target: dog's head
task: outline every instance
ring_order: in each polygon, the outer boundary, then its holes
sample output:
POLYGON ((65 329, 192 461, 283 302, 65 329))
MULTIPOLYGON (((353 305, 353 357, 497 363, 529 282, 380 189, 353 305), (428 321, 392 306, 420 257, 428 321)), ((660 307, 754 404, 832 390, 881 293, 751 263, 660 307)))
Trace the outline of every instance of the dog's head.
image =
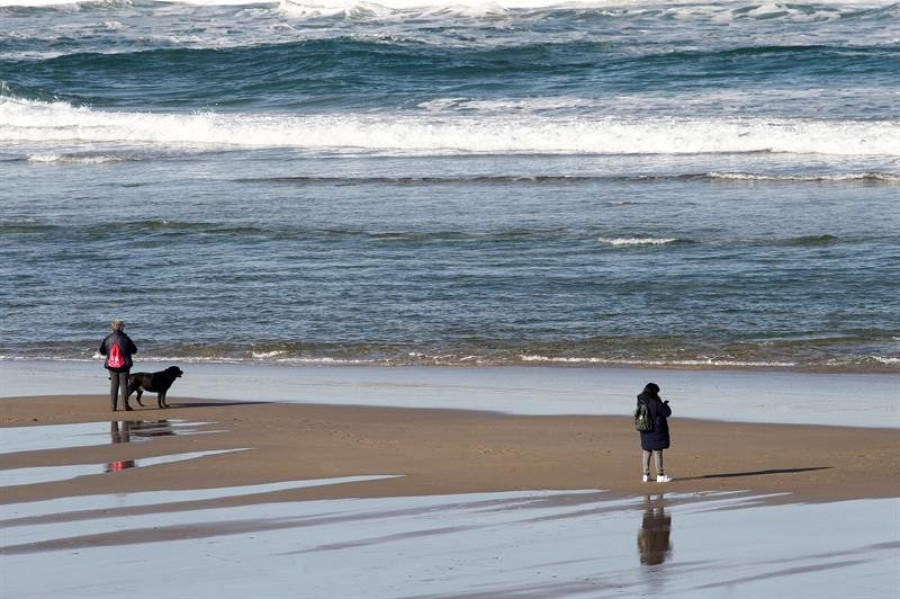
POLYGON ((183 375, 183 371, 179 367, 175 366, 171 366, 164 371, 173 379, 181 377, 183 375))

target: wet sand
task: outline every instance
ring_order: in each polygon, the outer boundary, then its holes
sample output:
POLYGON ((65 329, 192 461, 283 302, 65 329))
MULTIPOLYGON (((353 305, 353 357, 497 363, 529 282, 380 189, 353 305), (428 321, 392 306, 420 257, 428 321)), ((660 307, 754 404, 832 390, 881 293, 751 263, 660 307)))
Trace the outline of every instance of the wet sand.
POLYGON ((86 495, 224 487, 363 475, 399 475, 394 478, 274 492, 251 498, 227 499, 232 503, 360 497, 389 497, 541 490, 604 490, 626 497, 659 492, 696 493, 746 490, 755 494, 790 494, 774 500, 817 502, 898 497, 900 493, 900 433, 895 429, 857 428, 716 422, 674 418, 670 422, 674 445, 666 453, 667 471, 676 481, 666 484, 640 482, 638 437, 627 418, 596 416, 515 416, 492 413, 445 410, 213 401, 170 397, 171 409, 156 410, 154 397, 145 398, 146 408, 110 413, 105 396, 10 397, 0 400, 0 427, 16 427, 95 423, 101 444, 14 453, 4 446, 0 470, 84 464, 126 464, 116 476, 83 476, 61 481, 13 486, 3 490, 1 504, 86 495), (182 421, 191 422, 196 434, 155 434, 152 443, 137 442, 149 423, 163 428, 182 421), (236 450, 143 468, 131 468, 127 464, 160 456, 236 450))
POLYGON ((875 599, 896 594, 896 552, 900 545, 897 522, 898 431, 894 429, 731 423, 672 418, 673 447, 667 454, 668 472, 677 479, 669 484, 640 483, 638 438, 627 417, 523 415, 437 409, 224 401, 170 397, 171 409, 146 408, 112 414, 103 395, 0 398, 0 596, 23 598, 118 598, 125 588, 132 597, 340 597, 344 599, 415 597, 578 597, 663 596, 681 599, 815 595, 875 599))

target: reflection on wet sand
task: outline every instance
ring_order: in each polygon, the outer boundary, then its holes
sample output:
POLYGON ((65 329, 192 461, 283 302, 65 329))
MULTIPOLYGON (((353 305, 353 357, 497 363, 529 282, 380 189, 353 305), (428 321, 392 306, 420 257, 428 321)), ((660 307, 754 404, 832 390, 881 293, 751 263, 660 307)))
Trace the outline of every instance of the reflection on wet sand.
POLYGON ((667 494, 665 507, 661 498, 646 498, 646 512, 643 498, 622 498, 586 491, 580 501, 570 491, 329 499, 297 496, 298 501, 267 501, 266 494, 341 483, 360 483, 385 477, 375 475, 219 488, 141 491, 43 500, 4 505, 0 513, 0 578, 4 597, 69 598, 73 588, 94 599, 119 599, 125 587, 133 597, 284 597, 299 589, 303 597, 646 597, 673 599, 717 599, 721 597, 846 597, 874 599, 897 596, 896 557, 900 539, 897 528, 884 524, 896 520, 897 499, 822 503, 768 503, 750 493, 667 494), (680 524, 678 560, 658 527, 677 512, 680 524), (125 567, 114 570, 120 584, 110 585, 110 564, 151 564, 164 574, 146 585, 146 569, 125 567), (635 564, 632 548, 637 529, 640 550, 666 558, 658 565, 635 564))
MULTIPOLYGON (((132 442, 132 435, 138 439, 143 439, 164 436, 174 436, 175 432, 168 420, 156 420, 154 421, 110 421, 110 428, 111 442, 115 444, 132 442)), ((105 464, 104 473, 117 472, 136 467, 135 460, 120 460, 105 464)))
MULTIPOLYGON (((107 423, 93 422, 65 425, 5 427, 0 434, 0 454, 81 448, 111 443, 116 447, 115 453, 125 453, 125 444, 150 441, 159 437, 218 433, 222 430, 198 430, 209 423, 175 420, 136 421, 114 421, 107 423)), ((68 462, 71 454, 66 452, 60 453, 56 464, 35 466, 21 466, 14 462, 5 468, 0 468, 0 488, 64 481, 101 472, 111 473, 144 466, 152 466, 196 459, 208 456, 247 450, 247 448, 228 449, 172 454, 136 459, 123 459, 105 463, 72 464, 68 462)))
POLYGON ((120 460, 105 464, 104 470, 105 473, 115 472, 119 472, 127 469, 135 467, 135 460, 120 460))
POLYGON ((670 540, 671 526, 671 516, 666 514, 664 494, 644 496, 644 510, 641 528, 638 534, 638 543, 641 564, 654 566, 663 564, 670 555, 672 547, 670 540))
POLYGON ((110 421, 110 427, 111 439, 112 443, 130 443, 133 437, 141 439, 165 436, 172 436, 176 434, 170 422, 163 419, 164 420, 146 421, 110 421))

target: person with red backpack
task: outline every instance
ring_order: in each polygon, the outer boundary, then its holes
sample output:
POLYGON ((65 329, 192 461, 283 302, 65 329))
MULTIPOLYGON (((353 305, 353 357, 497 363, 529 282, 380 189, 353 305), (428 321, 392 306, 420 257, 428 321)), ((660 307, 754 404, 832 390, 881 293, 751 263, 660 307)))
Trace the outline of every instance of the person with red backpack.
POLYGON ((110 384, 110 396, 112 411, 117 411, 117 397, 120 397, 125 410, 130 412, 131 408, 128 404, 128 376, 133 363, 131 355, 137 352, 137 347, 124 331, 124 322, 117 319, 112 322, 112 332, 100 343, 99 354, 106 356, 105 367, 109 372, 110 384))

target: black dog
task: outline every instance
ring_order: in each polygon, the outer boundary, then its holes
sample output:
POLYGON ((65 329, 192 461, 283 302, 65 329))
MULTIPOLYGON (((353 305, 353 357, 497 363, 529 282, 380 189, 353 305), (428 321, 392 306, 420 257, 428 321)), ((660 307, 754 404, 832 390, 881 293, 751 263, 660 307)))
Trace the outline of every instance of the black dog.
POLYGON ((176 366, 172 366, 163 371, 151 373, 136 373, 129 375, 128 382, 128 397, 137 390, 136 398, 139 405, 143 406, 141 401, 142 393, 145 391, 157 393, 158 405, 159 408, 168 408, 166 401, 166 393, 176 379, 183 375, 183 371, 176 366))

